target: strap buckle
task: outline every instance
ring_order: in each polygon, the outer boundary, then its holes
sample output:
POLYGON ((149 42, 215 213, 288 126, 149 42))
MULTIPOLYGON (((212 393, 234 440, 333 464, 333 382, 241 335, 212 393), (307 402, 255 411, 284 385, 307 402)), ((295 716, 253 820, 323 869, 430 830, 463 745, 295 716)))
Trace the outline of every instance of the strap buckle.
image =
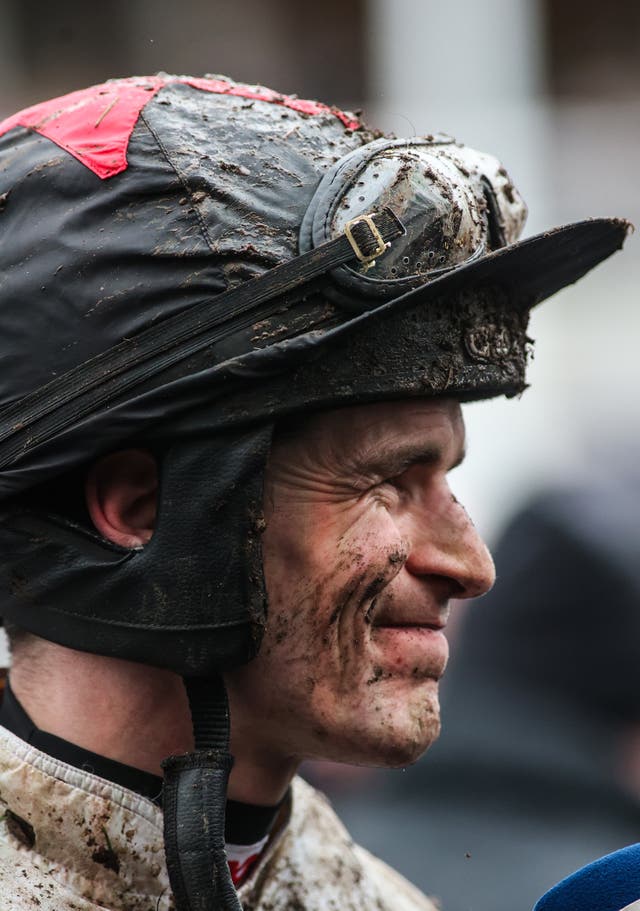
POLYGON ((365 214, 352 219, 345 224, 344 232, 358 260, 365 266, 365 270, 372 268, 375 264, 376 258, 383 253, 390 247, 390 243, 385 241, 380 231, 375 223, 373 214, 365 214), (359 226, 366 226, 372 237, 366 238, 361 238, 360 243, 354 236, 354 229, 358 229, 359 226), (366 253, 362 248, 361 244, 366 240, 370 242, 372 238, 375 242, 376 246, 370 253, 366 253))

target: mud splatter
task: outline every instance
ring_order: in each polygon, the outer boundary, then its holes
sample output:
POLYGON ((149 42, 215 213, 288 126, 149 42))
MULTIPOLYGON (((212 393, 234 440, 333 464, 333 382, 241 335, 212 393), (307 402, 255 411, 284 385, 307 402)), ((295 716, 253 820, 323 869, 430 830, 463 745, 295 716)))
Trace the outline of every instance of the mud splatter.
POLYGON ((95 862, 113 871, 117 874, 120 869, 120 862, 113 849, 105 846, 100 846, 94 850, 91 856, 95 862))
POLYGON ((5 820, 7 828, 11 835, 21 844, 30 849, 34 847, 36 838, 34 829, 32 825, 21 817, 7 809, 5 816, 5 820))

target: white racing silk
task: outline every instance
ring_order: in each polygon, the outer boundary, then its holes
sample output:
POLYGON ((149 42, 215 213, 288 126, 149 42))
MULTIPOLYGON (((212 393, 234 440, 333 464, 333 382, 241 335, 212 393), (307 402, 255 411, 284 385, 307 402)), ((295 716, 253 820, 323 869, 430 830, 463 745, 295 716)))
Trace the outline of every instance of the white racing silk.
MULTIPOLYGON (((0 911, 174 911, 164 858, 162 812, 154 803, 126 789, 54 759, 0 727, 0 911)), ((394 871, 352 842, 325 798, 300 779, 294 779, 288 818, 280 825, 239 894, 245 911, 396 911, 436 911, 436 906, 394 871)))

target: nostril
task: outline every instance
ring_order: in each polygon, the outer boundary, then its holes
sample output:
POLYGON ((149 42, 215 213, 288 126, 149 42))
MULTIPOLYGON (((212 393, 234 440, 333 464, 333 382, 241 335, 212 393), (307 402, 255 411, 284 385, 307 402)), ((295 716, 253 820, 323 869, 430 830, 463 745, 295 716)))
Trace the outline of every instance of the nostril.
POLYGON ((462 583, 458 581, 451 579, 451 592, 450 599, 455 599, 459 600, 467 597, 467 587, 462 583))

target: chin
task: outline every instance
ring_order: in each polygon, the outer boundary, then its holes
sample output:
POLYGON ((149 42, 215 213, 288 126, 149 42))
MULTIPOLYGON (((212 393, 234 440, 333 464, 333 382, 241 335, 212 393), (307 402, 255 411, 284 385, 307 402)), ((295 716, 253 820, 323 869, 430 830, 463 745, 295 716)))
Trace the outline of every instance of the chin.
POLYGON ((371 734, 377 735, 376 751, 378 755, 375 765, 392 768, 410 765, 417 761, 438 738, 441 730, 438 682, 432 679, 413 682, 408 686, 401 680, 395 682, 393 678, 382 682, 372 706, 373 712, 367 712, 369 718, 377 719, 377 724, 372 725, 371 734))
POLYGON ((427 738, 408 740, 403 743, 397 742, 387 749, 381 757, 379 762, 374 763, 376 766, 386 768, 403 768, 411 765, 418 761, 430 747, 438 738, 440 729, 438 725, 436 730, 427 738))
POLYGON ((372 767, 393 769, 407 767, 418 761, 439 736, 440 724, 432 721, 427 728, 417 732, 394 731, 370 732, 368 740, 364 737, 356 744, 350 745, 342 751, 336 750, 336 755, 327 758, 344 763, 372 767))
POLYGON ((389 735, 385 735, 378 744, 369 764, 386 768, 399 768, 411 765, 421 758, 428 749, 438 738, 440 731, 440 723, 439 716, 428 716, 416 731, 413 725, 411 730, 397 730, 389 735))
POLYGON ((359 713, 357 719, 342 718, 339 728, 326 732, 324 743, 323 758, 339 762, 381 768, 401 768, 415 763, 438 738, 440 731, 440 714, 437 696, 431 692, 428 698, 406 698, 400 705, 397 700, 389 700, 379 697, 359 713))

